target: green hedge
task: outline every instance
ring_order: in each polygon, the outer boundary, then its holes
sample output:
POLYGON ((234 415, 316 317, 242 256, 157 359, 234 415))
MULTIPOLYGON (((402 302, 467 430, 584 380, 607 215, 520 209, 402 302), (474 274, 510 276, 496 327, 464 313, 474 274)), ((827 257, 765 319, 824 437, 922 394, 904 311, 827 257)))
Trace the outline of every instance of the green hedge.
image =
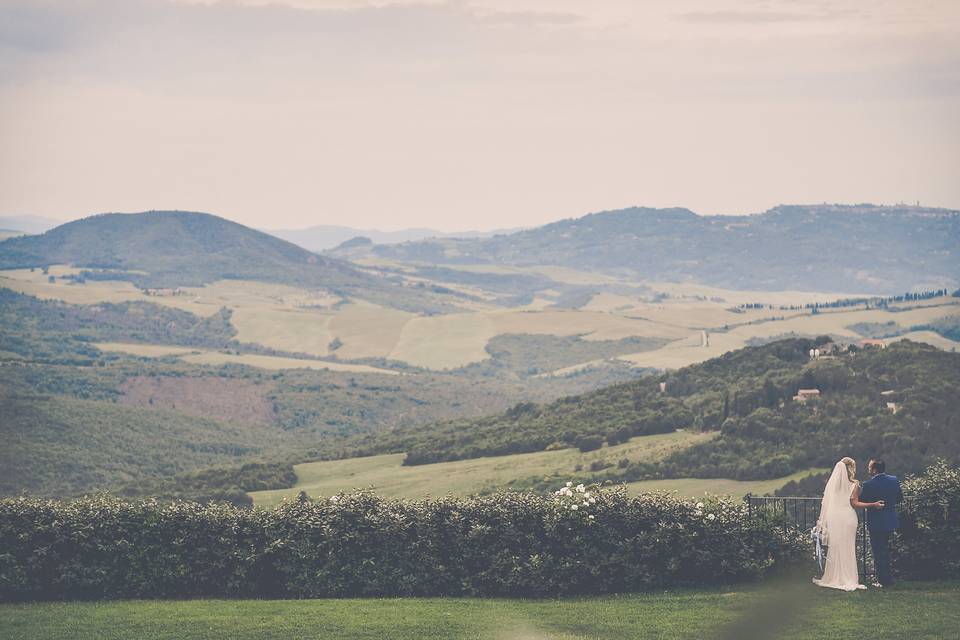
POLYGON ((248 510, 220 504, 129 502, 107 497, 88 498, 68 503, 24 498, 0 500, 0 599, 182 598, 187 597, 310 597, 446 595, 533 596, 601 593, 752 579, 803 555, 803 538, 768 522, 748 520, 744 504, 728 500, 699 502, 655 493, 629 499, 622 490, 583 492, 567 489, 550 496, 525 493, 508 493, 470 499, 388 500, 367 492, 343 494, 317 502, 293 502, 271 510, 248 510))
POLYGON ((909 497, 900 511, 900 527, 892 543, 892 556, 897 574, 904 578, 928 579, 943 578, 955 579, 960 577, 960 468, 952 467, 945 461, 941 460, 928 468, 923 474, 906 479, 903 484, 903 493, 909 497))

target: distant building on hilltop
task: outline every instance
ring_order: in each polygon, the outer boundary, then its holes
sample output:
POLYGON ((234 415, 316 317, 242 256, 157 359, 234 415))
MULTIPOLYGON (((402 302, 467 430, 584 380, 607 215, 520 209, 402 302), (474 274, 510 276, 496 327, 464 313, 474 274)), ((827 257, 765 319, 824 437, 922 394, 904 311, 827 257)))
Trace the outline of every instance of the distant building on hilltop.
POLYGON ((794 402, 806 403, 810 399, 815 399, 819 398, 821 393, 819 389, 799 389, 797 393, 793 398, 794 402))
POLYGON ((178 296, 183 294, 183 291, 179 288, 146 288, 142 290, 143 294, 149 296, 178 296))
POLYGON ((887 345, 883 340, 875 339, 865 339, 860 342, 860 346, 864 348, 871 348, 875 347, 878 348, 885 349, 887 345))

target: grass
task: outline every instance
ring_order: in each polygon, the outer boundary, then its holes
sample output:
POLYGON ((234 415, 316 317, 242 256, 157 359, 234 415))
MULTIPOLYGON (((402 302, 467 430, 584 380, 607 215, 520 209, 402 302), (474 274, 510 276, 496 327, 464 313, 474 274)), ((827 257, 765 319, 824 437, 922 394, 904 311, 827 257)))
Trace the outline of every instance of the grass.
POLYGON ((390 454, 340 460, 313 462, 294 466, 299 482, 291 489, 254 492, 250 494, 258 505, 268 506, 278 504, 284 497, 293 498, 302 490, 312 496, 327 495, 350 489, 373 487, 384 496, 413 498, 428 495, 438 496, 447 494, 464 495, 507 485, 512 481, 533 476, 566 476, 573 473, 576 465, 580 464, 587 468, 593 461, 604 460, 614 463, 623 458, 633 461, 655 461, 675 452, 714 437, 717 433, 677 432, 632 438, 629 442, 583 454, 576 449, 568 449, 472 459, 423 465, 401 466, 405 454, 390 454))
POLYGON ((872 640, 929 640, 955 637, 960 624, 960 582, 906 584, 889 591, 837 592, 797 583, 780 592, 769 586, 688 590, 560 600, 453 598, 286 600, 117 601, 90 603, 37 603, 0 605, 0 631, 7 640, 41 640, 61 638, 109 640, 134 637, 148 640, 229 638, 233 639, 416 640, 566 640, 647 638, 661 640, 700 639, 736 637, 796 640, 868 637, 872 640), (750 635, 732 635, 728 625, 747 622, 750 635), (790 611, 782 605, 785 596, 800 609, 790 611), (755 618, 769 614, 774 623, 755 618))
POLYGON ((734 496, 742 496, 750 493, 761 495, 775 491, 791 480, 798 480, 811 474, 825 472, 829 469, 812 468, 797 472, 788 476, 769 480, 743 481, 724 479, 712 479, 686 478, 663 480, 652 480, 635 482, 626 484, 629 491, 635 492, 674 491, 685 496, 701 496, 706 493, 715 494, 724 494, 734 496))

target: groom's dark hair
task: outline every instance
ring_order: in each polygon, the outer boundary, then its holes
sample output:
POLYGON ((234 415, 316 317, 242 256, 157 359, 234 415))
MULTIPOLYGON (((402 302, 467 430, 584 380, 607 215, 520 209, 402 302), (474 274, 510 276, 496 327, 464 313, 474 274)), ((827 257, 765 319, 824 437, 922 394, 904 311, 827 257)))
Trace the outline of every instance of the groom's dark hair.
POLYGON ((880 459, 873 459, 872 462, 873 467, 876 473, 885 473, 885 462, 880 459))

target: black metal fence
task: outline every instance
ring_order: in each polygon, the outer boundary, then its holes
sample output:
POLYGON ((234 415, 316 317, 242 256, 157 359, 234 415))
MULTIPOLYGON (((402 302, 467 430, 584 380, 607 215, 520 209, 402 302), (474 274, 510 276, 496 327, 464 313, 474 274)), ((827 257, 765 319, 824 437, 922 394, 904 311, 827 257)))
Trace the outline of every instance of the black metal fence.
MULTIPOLYGON (((749 494, 744 497, 750 518, 762 515, 782 520, 784 528, 791 527, 808 534, 816 524, 820 514, 821 498, 815 497, 788 497, 754 496, 749 494)), ((857 555, 861 575, 864 581, 874 576, 874 570, 868 549, 868 544, 865 509, 857 509, 858 520, 857 555)))

